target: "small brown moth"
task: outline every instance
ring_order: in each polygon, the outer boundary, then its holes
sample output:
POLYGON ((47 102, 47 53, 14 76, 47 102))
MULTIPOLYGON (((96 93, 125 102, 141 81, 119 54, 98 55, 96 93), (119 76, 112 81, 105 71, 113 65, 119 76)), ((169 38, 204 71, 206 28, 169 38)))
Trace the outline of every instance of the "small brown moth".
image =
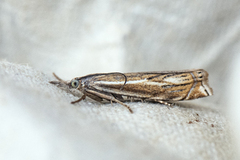
POLYGON ((79 99, 70 103, 73 103, 71 104, 79 102, 87 97, 89 97, 94 100, 101 102, 105 100, 118 103, 128 108, 128 109, 132 114, 133 112, 129 106, 123 103, 130 99, 135 101, 139 100, 144 101, 154 101, 171 106, 171 102, 195 99, 202 97, 206 97, 214 94, 212 90, 208 84, 208 74, 205 70, 201 69, 195 70, 175 71, 153 72, 147 72, 125 73, 120 73, 116 72, 112 73, 106 73, 92 74, 85 76, 81 77, 77 77, 68 82, 61 79, 53 73, 58 81, 51 81, 50 83, 60 86, 66 85, 69 89, 74 89, 79 91, 83 93, 83 96, 79 99))

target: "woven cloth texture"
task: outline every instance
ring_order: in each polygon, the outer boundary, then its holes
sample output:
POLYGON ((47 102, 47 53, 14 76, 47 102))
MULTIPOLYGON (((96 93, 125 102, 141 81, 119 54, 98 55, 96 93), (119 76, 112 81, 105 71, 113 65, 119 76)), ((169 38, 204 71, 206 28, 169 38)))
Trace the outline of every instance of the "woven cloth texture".
POLYGON ((74 105, 68 103, 77 98, 48 83, 54 78, 48 76, 25 65, 18 65, 7 62, 0 62, 1 87, 0 98, 1 136, 2 138, 0 155, 5 159, 10 159, 16 155, 20 158, 41 159, 129 159, 135 158, 140 159, 229 159, 233 153, 228 124, 225 117, 213 106, 199 106, 188 104, 176 106, 169 109, 165 106, 160 104, 142 103, 127 103, 133 109, 134 113, 132 114, 124 107, 118 104, 101 104, 97 102, 90 102, 86 100, 74 105))

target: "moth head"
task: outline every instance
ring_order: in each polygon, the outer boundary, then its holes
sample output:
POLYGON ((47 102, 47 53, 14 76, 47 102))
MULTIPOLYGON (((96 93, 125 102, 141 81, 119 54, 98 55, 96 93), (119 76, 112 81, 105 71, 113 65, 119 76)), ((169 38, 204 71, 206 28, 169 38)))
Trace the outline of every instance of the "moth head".
POLYGON ((60 78, 54 73, 53 74, 58 81, 50 81, 50 83, 55 85, 60 88, 67 90, 72 89, 79 89, 80 86, 81 88, 81 82, 80 78, 75 78, 70 81, 69 83, 69 81, 65 81, 60 78))
POLYGON ((79 89, 77 88, 81 87, 81 81, 78 79, 74 79, 70 81, 69 86, 71 88, 79 89))
POLYGON ((63 80, 60 78, 54 73, 53 72, 54 77, 59 81, 50 81, 49 83, 56 85, 56 86, 65 91, 66 91, 66 92, 78 97, 82 96, 82 95, 81 91, 82 93, 81 80, 82 82, 81 78, 76 78, 70 81, 67 81, 63 80))

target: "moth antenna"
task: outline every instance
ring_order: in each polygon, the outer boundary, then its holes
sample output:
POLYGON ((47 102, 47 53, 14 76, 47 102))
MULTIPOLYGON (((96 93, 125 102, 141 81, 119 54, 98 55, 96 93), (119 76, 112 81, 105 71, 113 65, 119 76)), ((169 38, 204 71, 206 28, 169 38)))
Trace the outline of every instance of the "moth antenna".
POLYGON ((125 74, 118 72, 115 72, 111 73, 108 74, 119 74, 123 76, 125 80, 123 85, 121 86, 120 90, 122 90, 127 82, 127 76, 125 74))
MULTIPOLYGON (((67 84, 67 82, 58 77, 55 73, 53 73, 54 77, 59 81, 63 83, 67 84)), ((55 81, 50 81, 53 82, 55 81)))
POLYGON ((125 85, 127 81, 127 78, 125 74, 121 73, 124 77, 125 79, 125 81, 123 85, 120 89, 121 91, 125 85))

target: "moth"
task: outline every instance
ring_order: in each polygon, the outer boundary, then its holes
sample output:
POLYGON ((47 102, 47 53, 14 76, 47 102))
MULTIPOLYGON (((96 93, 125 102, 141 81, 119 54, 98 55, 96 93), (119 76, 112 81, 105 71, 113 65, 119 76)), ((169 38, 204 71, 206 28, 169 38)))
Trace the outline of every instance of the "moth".
POLYGON ((84 76, 75 78, 70 81, 65 81, 60 78, 55 74, 53 74, 58 81, 50 81, 50 83, 56 85, 60 87, 64 85, 69 89, 79 91, 83 94, 81 96, 78 100, 71 102, 73 104, 81 101, 88 97, 99 102, 103 102, 103 100, 107 100, 111 102, 115 102, 120 104, 124 106, 132 113, 133 113, 132 109, 123 102, 125 102, 130 99, 132 101, 138 100, 145 101, 153 101, 158 102, 162 104, 169 105, 177 101, 190 100, 213 95, 213 91, 208 82, 208 74, 205 70, 201 69, 197 69, 195 70, 174 71, 152 72, 121 73, 120 72, 91 74, 84 76))

